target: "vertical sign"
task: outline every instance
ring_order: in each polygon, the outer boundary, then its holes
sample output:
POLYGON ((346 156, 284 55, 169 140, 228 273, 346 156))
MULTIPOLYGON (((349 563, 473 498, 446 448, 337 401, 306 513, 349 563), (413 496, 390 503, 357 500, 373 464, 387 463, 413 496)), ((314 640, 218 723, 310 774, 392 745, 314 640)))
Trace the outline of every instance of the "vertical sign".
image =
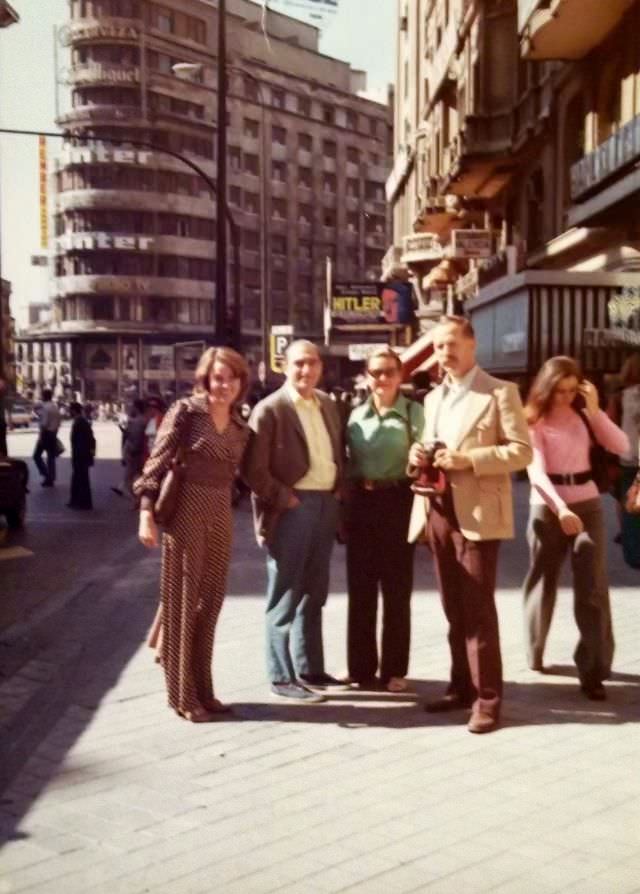
POLYGON ((293 340, 293 325, 277 325, 271 327, 270 350, 270 365, 273 372, 281 373, 283 371, 284 357, 286 350, 293 340))
POLYGON ((47 163, 46 140, 45 136, 39 136, 39 189, 40 211, 40 245, 42 249, 47 249, 49 244, 48 221, 47 180, 47 163))

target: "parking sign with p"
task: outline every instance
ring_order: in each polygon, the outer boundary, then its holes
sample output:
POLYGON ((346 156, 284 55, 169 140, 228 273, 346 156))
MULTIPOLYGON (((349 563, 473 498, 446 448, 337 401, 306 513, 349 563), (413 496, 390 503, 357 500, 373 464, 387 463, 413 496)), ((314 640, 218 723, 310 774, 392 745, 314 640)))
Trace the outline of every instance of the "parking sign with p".
POLYGON ((293 325, 279 325, 271 327, 270 346, 270 364, 272 372, 283 373, 284 357, 287 348, 293 340, 293 325))

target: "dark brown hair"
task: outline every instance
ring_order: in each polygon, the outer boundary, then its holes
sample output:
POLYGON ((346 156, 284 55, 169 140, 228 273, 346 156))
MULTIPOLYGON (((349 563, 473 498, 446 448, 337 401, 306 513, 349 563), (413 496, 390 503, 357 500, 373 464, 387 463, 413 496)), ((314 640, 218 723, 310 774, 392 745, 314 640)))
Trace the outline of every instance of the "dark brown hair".
POLYGON ((194 394, 202 395, 209 392, 209 379, 215 362, 224 363, 232 372, 234 377, 240 380, 240 389, 235 404, 242 400, 247 390, 249 375, 249 369, 246 361, 239 353, 229 347, 211 347, 206 350, 200 358, 195 374, 194 394))
POLYGON ((471 339, 475 339, 475 332, 469 319, 461 315, 449 314, 445 314, 440 317, 437 324, 438 327, 442 326, 453 325, 459 327, 462 335, 467 338, 471 339))
POLYGON ((554 391, 562 380, 569 377, 575 377, 581 382, 582 375, 579 365, 573 358, 562 355, 549 358, 543 365, 536 376, 530 388, 525 408, 525 415, 529 424, 534 424, 542 417, 548 414, 551 408, 554 391))
POLYGON ((402 373, 402 362, 397 352, 392 349, 389 345, 381 345, 375 348, 368 356, 366 360, 365 367, 366 371, 368 372, 371 361, 376 358, 386 358, 392 360, 395 364, 398 371, 402 373))

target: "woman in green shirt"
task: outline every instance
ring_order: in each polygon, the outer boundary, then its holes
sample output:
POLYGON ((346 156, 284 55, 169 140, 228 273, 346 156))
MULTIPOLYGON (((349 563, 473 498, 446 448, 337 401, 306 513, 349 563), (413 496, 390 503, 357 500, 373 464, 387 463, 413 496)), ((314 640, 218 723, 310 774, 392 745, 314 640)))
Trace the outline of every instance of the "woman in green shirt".
POLYGON ((399 356, 390 348, 382 345, 368 357, 366 374, 370 395, 364 403, 351 412, 347 426, 348 465, 347 566, 349 599, 348 622, 348 665, 350 680, 362 688, 375 688, 379 685, 391 692, 406 692, 410 639, 410 602, 413 583, 414 545, 406 542, 413 495, 405 472, 410 444, 421 439, 424 419, 422 406, 405 398, 400 392, 402 370, 399 356), (378 594, 379 587, 382 593, 383 609, 382 640, 379 658, 376 638, 378 594))

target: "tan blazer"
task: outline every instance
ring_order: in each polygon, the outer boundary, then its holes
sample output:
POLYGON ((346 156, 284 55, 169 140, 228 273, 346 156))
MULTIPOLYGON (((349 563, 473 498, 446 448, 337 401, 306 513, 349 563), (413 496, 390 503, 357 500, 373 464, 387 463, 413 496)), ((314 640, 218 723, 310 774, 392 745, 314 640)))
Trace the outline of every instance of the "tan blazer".
MULTIPOLYGON (((456 443, 451 447, 468 455, 473 464, 471 469, 448 472, 456 517, 462 533, 469 540, 511 539, 514 535, 512 496, 510 473, 524 468, 531 462, 532 454, 527 425, 517 387, 512 383, 496 379, 479 368, 472 381, 456 443)), ((438 386, 425 397, 425 443, 435 440, 435 423, 439 406, 444 394, 442 386, 438 386)), ((412 543, 419 537, 425 526, 430 506, 428 499, 415 495, 408 538, 412 543)))

